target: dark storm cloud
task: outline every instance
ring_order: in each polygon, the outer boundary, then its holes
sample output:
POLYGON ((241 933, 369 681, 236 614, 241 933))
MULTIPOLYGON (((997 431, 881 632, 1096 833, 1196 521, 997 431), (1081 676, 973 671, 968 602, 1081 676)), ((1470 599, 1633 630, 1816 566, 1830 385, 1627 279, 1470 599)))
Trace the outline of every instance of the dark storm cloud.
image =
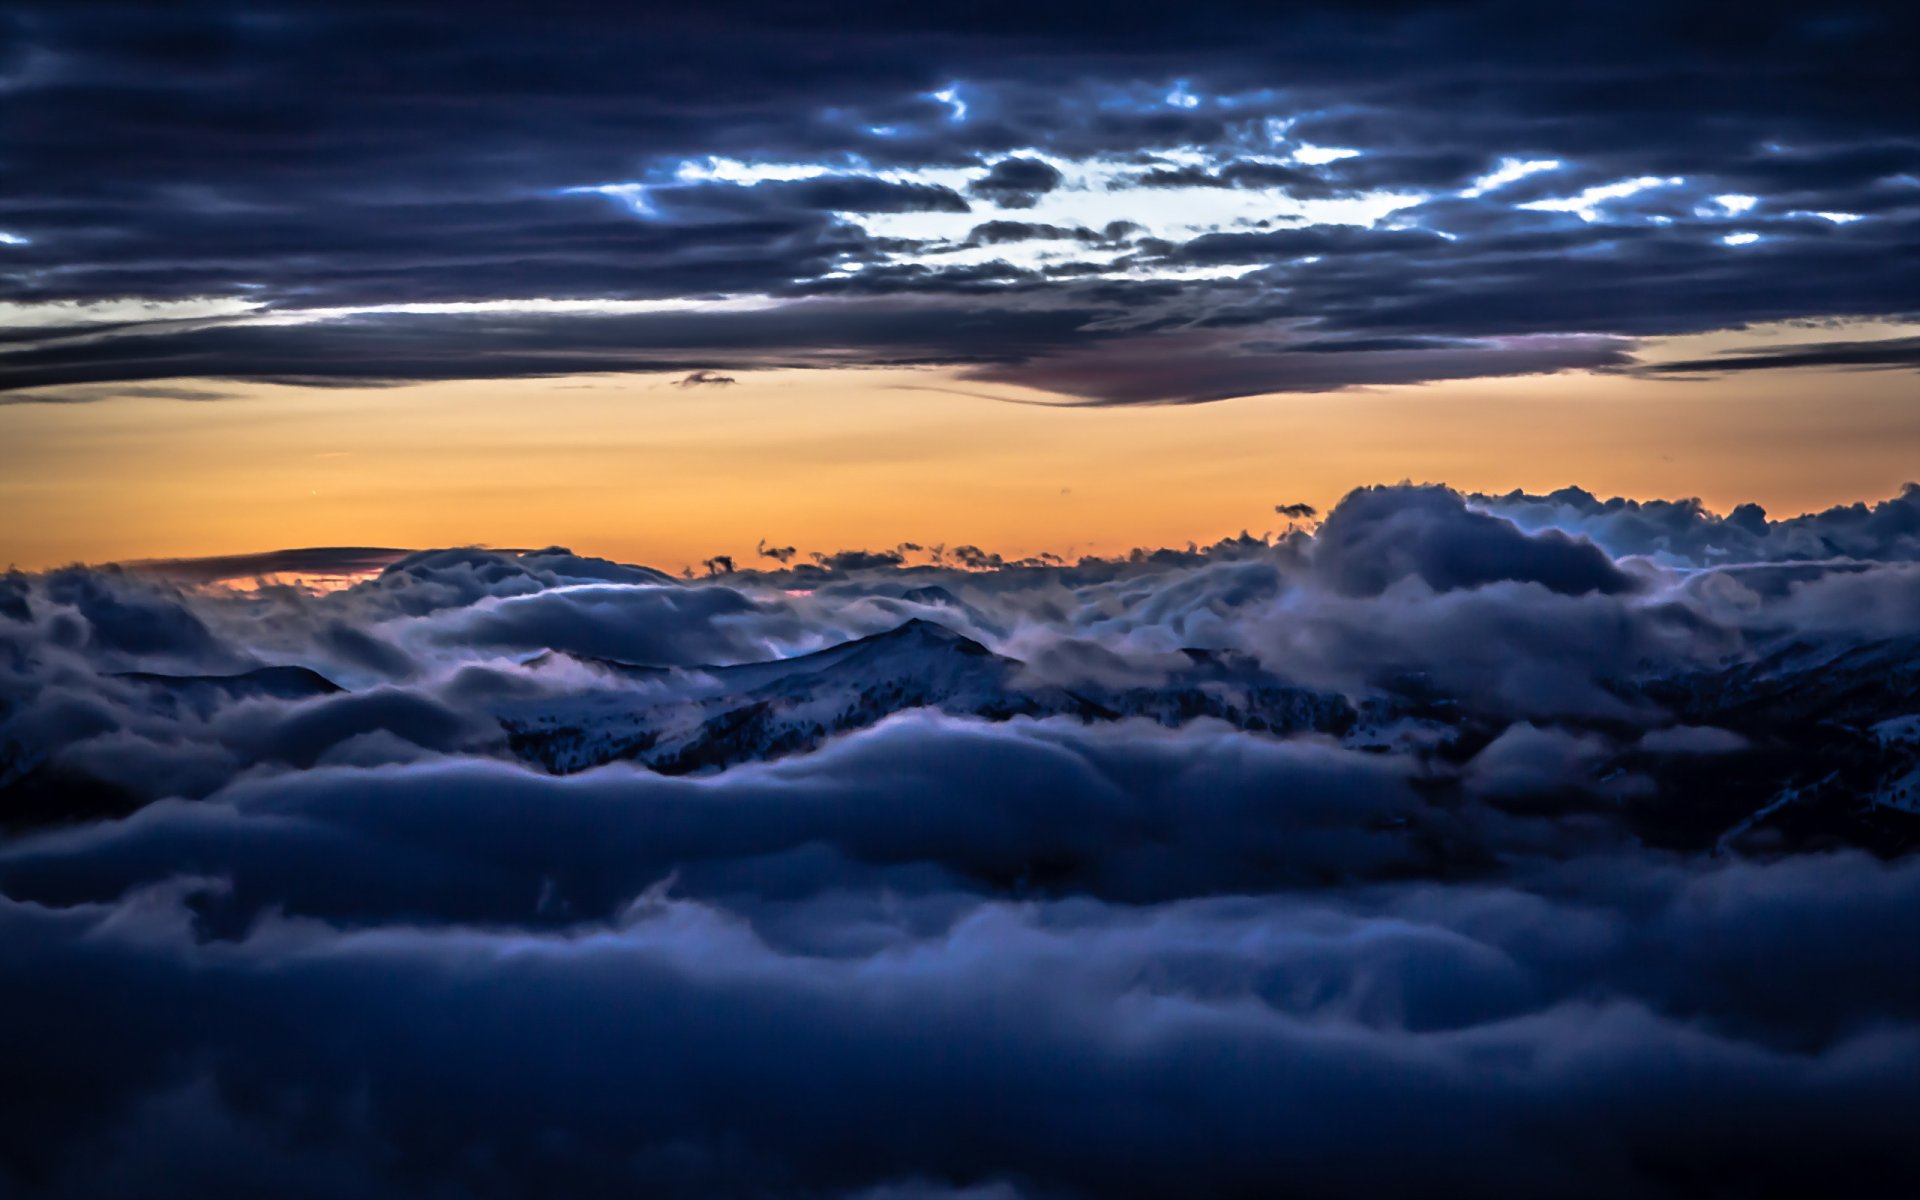
POLYGON ((1366 384, 1386 384, 1622 367, 1633 362, 1626 341, 1609 338, 1508 339, 1505 344, 1468 341, 1396 341, 1367 350, 1334 355, 1326 342, 1285 343, 1247 336, 1245 328, 1231 328, 1138 335, 1103 346, 1066 349, 1030 360, 967 367, 963 377, 980 381, 1035 387, 1063 393, 1086 403, 1106 405, 1192 403, 1270 392, 1319 392, 1366 384))
POLYGON ((0 388, 21 389, 114 379, 196 376, 302 383, 382 383, 556 375, 603 371, 710 372, 717 353, 743 366, 799 367, 882 362, 892 363, 1002 361, 1070 342, 1093 313, 1085 309, 889 305, 864 301, 813 301, 757 311, 574 315, 527 314, 366 316, 294 325, 232 325, 77 344, 57 343, 0 356, 0 388))
MULTIPOLYGON (((1899 316, 1913 312, 1920 99, 1902 49, 1920 35, 1906 6, 1872 3, 1816 12, 1799 5, 1630 4, 1552 13, 1511 3, 1262 6, 1201 3, 1170 11, 998 5, 936 14, 887 4, 825 22, 734 3, 635 19, 623 8, 487 4, 460 22, 433 5, 269 3, 189 12, 86 1, 16 5, 0 48, 8 102, 0 127, 12 184, 0 206, 0 297, 18 302, 240 296, 277 308, 550 298, 667 298, 876 287, 937 323, 952 292, 1013 287, 1078 312, 1094 259, 933 270, 940 247, 868 233, 872 217, 1029 207, 1070 193, 1058 162, 1125 162, 1145 223, 1168 186, 1272 195, 1275 204, 1399 191, 1411 199, 1390 230, 1222 228, 1119 264, 1122 273, 1193 262, 1265 267, 1236 285, 1186 278, 1147 309, 1141 292, 1108 294, 1096 326, 1075 322, 1066 349, 1093 352, 1154 321, 1309 322, 1320 337, 1489 338, 1531 333, 1648 336, 1799 317, 1899 316), (1641 177, 1685 181, 1594 203, 1591 216, 1517 208, 1641 177), (801 177, 739 178, 695 168, 713 158, 806 165, 801 177), (1474 192, 1505 160, 1556 160, 1558 167, 1474 192), (1360 152, 1327 162, 1288 158, 1301 141, 1360 152), (1714 206, 1727 193, 1756 197, 1745 213, 1714 206), (1284 145, 1265 145, 1267 119, 1286 123, 1284 145)), ((256 377, 249 346, 94 341, 55 349, 30 331, 4 369, 10 379, 107 384, 185 377, 256 377), (85 365, 45 370, 47 354, 85 365)), ((824 344, 855 361, 897 361, 849 312, 839 327, 801 330, 773 349, 744 327, 703 356, 603 355, 584 337, 549 330, 545 370, 715 369, 816 361, 824 344)), ((494 350, 494 324, 447 323, 445 351, 392 361, 355 322, 326 322, 302 333, 317 360, 371 359, 366 379, 454 378, 531 373, 532 363, 494 350)), ((1033 382, 1104 400, 1048 364, 1055 341, 1008 350, 1034 362, 1033 382)), ((1355 350, 1337 387, 1420 373, 1355 350)), ((917 347, 913 361, 972 362, 980 353, 966 335, 917 347)), ((1202 400, 1269 386, 1249 379, 1149 397, 1202 400)), ((290 363, 278 378, 345 378, 352 369, 290 363)), ((364 320, 412 343, 423 326, 386 314, 364 320)))
POLYGON ((947 212, 968 212, 971 205, 950 189, 925 185, 888 183, 866 179, 821 179, 806 181, 792 186, 806 206, 823 209, 867 213, 928 211, 947 212))
POLYGON ((1004 208, 1032 208, 1040 197, 1059 186, 1064 177, 1057 168, 1041 160, 1023 157, 1010 157, 996 162, 984 177, 967 185, 972 193, 986 198, 1004 208))
MULTIPOLYGON (((1914 275, 1901 260, 1916 242, 1914 226, 1863 228, 1808 222, 1794 237, 1747 246, 1725 246, 1714 239, 1751 226, 1725 221, 1705 236, 1673 227, 1612 226, 1559 217, 1479 239, 1467 235, 1414 256, 1432 267, 1391 284, 1373 268, 1386 268, 1375 256, 1326 258, 1317 263, 1284 269, 1295 289, 1275 312, 1301 311, 1317 302, 1330 308, 1326 324, 1334 328, 1477 336, 1589 329, 1639 336, 1700 331, 1754 321, 1910 311, 1914 275), (1653 276, 1666 275, 1658 304, 1647 303, 1653 276), (1563 257, 1562 253, 1582 246, 1606 252, 1563 257), (1360 291, 1361 281, 1377 289, 1371 298, 1360 291), (1740 296, 1746 288, 1765 289, 1764 294, 1740 296)), ((1436 213, 1437 228, 1450 228, 1436 213)))
POLYGON ((1156 168, 1132 177, 1128 182, 1135 186, 1153 188, 1198 187, 1252 187, 1279 190, 1293 196, 1323 196, 1333 194, 1337 189, 1330 185, 1325 175, 1307 169, 1259 161, 1233 161, 1215 171, 1199 167, 1156 168))
POLYGON ((1365 255, 1439 249, 1445 242, 1439 235, 1424 231, 1372 231, 1345 226, 1304 230, 1285 230, 1254 234, 1208 234, 1180 246, 1178 258, 1197 264, 1251 264, 1333 254, 1365 255))
POLYGON ((968 236, 967 242, 992 244, 1039 239, 1068 239, 1084 241, 1098 241, 1101 235, 1083 227, 1068 227, 1007 220, 994 220, 975 226, 968 236))
MULTIPOLYGON (((1920 976, 1912 966, 1920 872, 1895 789, 1912 768, 1920 577, 1918 494, 1788 519, 1563 492, 1486 497, 1408 485, 1358 490, 1306 531, 1049 566, 975 547, 840 552, 699 581, 550 548, 412 552, 343 591, 186 589, 129 570, 76 568, 0 579, 0 1090, 0 1190, 71 1197, 228 1194, 1095 1197, 1200 1194, 1592 1196, 1903 1194, 1920 1181, 1909 1125, 1920 1106, 1920 976)), ((349 551, 316 561, 367 565, 390 552, 349 551)))

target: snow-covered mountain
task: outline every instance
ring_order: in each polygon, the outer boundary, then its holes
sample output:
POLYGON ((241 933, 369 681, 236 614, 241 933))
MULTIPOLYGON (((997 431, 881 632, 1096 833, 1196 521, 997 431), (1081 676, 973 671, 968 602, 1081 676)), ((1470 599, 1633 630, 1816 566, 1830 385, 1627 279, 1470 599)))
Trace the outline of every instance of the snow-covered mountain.
MULTIPOLYGON (((1295 686, 1244 654, 1194 649, 1163 682, 1149 685, 1060 687, 1034 683, 1023 664, 935 622, 915 618, 889 631, 793 658, 683 670, 573 657, 608 683, 567 696, 515 702, 498 712, 513 754, 547 771, 569 773, 618 760, 632 760, 667 774, 699 773, 796 754, 905 710, 924 707, 973 718, 1062 717, 1091 723, 1143 719, 1171 727, 1209 718, 1259 736, 1324 735, 1355 749, 1416 758, 1436 800, 1457 803, 1468 763, 1517 723, 1438 690, 1424 675, 1386 680, 1362 697, 1295 686)), ((1546 726, 1604 749, 1587 765, 1592 780, 1534 794, 1503 794, 1490 801, 1532 815, 1598 805, 1623 820, 1644 840, 1685 850, 1846 843, 1899 850, 1920 837, 1920 639, 1842 644, 1791 643, 1716 670, 1651 671, 1616 684, 1624 700, 1667 715, 1652 734, 1611 721, 1557 721, 1546 726)))
POLYGON ((1733 731, 1747 743, 1742 750, 1671 763, 1661 779, 1666 807, 1658 822, 1683 845, 1692 845, 1708 827, 1725 829, 1716 843, 1724 848, 1745 841, 1749 848, 1853 844, 1898 851, 1920 842, 1920 637, 1887 638, 1783 639, 1754 658, 1715 670, 1684 672, 1644 680, 1637 695, 1673 713, 1677 723, 1733 731))
MULTIPOLYGON (((1402 757, 1434 805, 1486 804, 1523 819, 1602 820, 1647 843, 1687 852, 1743 852, 1853 845, 1894 853, 1920 844, 1920 639, 1787 638, 1713 669, 1651 665, 1609 684, 1635 720, 1528 716, 1489 709, 1417 672, 1382 677, 1354 695, 1302 687, 1248 655, 1223 650, 1183 650, 1154 682, 1057 685, 1044 673, 933 620, 909 619, 893 629, 801 655, 734 665, 673 668, 549 651, 518 665, 539 686, 507 688, 488 702, 476 725, 442 729, 452 718, 426 700, 379 689, 353 694, 306 667, 266 667, 232 675, 123 674, 106 679, 165 728, 236 744, 246 754, 268 753, 248 739, 263 706, 288 706, 304 736, 347 738, 376 727, 429 750, 505 755, 552 774, 568 774, 624 759, 665 774, 698 774, 800 754, 910 709, 930 709, 969 719, 1053 718, 1094 725, 1133 720, 1177 728, 1204 719, 1260 737, 1317 736, 1355 751, 1402 757), (1497 787, 1482 786, 1491 768, 1505 760, 1508 778, 1497 787)), ((0 714, 0 809, 7 824, 22 827, 123 814, 175 785, 86 768, 92 757, 62 753, 62 744, 105 734, 109 725, 76 701, 60 709, 72 732, 58 738, 0 714)))
POLYGON ((677 670, 593 660, 575 660, 631 685, 631 690, 591 691, 558 703, 548 700, 516 705, 500 713, 514 752, 550 771, 569 772, 625 758, 667 773, 690 773, 811 750, 830 736, 870 726, 890 714, 920 707, 989 720, 1059 715, 1095 722, 1142 716, 1171 726, 1208 716, 1259 732, 1343 732, 1355 725, 1356 711, 1344 698, 1285 685, 1249 662, 1191 651, 1190 668, 1159 687, 1065 689, 1027 681, 1023 664, 935 622, 915 618, 891 630, 804 655, 758 663, 677 670))

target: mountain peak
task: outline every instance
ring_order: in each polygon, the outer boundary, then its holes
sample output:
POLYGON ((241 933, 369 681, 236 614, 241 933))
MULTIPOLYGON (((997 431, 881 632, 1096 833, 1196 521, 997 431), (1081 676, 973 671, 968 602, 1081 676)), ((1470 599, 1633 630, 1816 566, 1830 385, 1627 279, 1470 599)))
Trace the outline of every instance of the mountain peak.
POLYGON ((163 689, 211 688, 234 696, 267 696, 284 699, 293 699, 338 693, 345 690, 317 671, 299 665, 270 665, 235 674, 215 675, 208 674, 176 675, 146 672, 124 672, 117 677, 142 685, 163 689))
POLYGON ((955 649, 962 653, 979 656, 991 656, 993 652, 981 643, 943 624, 916 616, 889 630, 849 642, 847 646, 872 645, 920 645, 955 649))

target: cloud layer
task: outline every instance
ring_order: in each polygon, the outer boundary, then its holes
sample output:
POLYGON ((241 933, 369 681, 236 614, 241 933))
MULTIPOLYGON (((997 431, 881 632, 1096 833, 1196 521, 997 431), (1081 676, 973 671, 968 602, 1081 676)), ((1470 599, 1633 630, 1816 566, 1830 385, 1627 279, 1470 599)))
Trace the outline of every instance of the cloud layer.
MULTIPOLYGON (((179 378, 378 383, 648 370, 705 379, 763 367, 917 362, 1111 405, 1204 400, 1250 393, 1626 366, 1635 339, 1785 320, 1913 317, 1920 104, 1904 50, 1918 34, 1910 6, 1867 2, 1813 13, 1803 6, 1631 3, 1541 15, 1525 4, 1203 4, 1120 16, 1105 6, 978 6, 950 14, 882 4, 819 25, 777 5, 729 4, 636 17, 622 7, 487 4, 454 22, 436 4, 275 1, 181 13, 102 0, 26 1, 0 25, 9 191, 0 201, 0 303, 7 305, 0 388, 35 398, 83 399, 179 378)), ((1842 331, 1795 349, 1671 364, 1661 370, 1913 365, 1911 337, 1864 343, 1842 331)))
MULTIPOLYGON (((1920 1181, 1909 1128, 1920 1103, 1915 768, 1920 686, 1914 496, 1786 521, 1560 493, 1482 498, 1406 485, 1354 492, 1314 532, 1070 564, 926 565, 918 547, 686 580, 558 550, 415 553, 344 591, 186 586, 146 572, 77 568, 0 582, 0 1042, 8 1066, 0 1177, 19 1195, 573 1195, 1027 1197, 1206 1195, 1613 1196, 1900 1194, 1920 1181)), ((372 564, 391 552, 355 550, 259 562, 372 564)))

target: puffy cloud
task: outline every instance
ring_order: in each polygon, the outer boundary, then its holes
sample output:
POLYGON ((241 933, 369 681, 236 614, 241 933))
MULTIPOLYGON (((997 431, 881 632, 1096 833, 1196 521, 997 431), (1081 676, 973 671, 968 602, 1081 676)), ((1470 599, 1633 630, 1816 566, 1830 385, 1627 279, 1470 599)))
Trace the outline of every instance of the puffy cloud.
POLYGON ((1610 756, 1612 748, 1602 736, 1540 728, 1524 721, 1509 726, 1471 760, 1466 775, 1468 787, 1477 795, 1505 804, 1527 802, 1564 803, 1569 796, 1578 797, 1588 791, 1598 772, 1594 769, 1610 756))
POLYGON ((1568 488, 1538 496, 1518 491, 1498 496, 1475 495, 1468 499, 1475 508, 1505 517, 1528 531, 1557 529, 1589 538, 1615 556, 1645 556, 1667 564, 1691 567, 1725 566, 1756 562, 1816 561, 1847 558, 1886 562, 1910 562, 1920 558, 1920 485, 1908 484, 1897 497, 1871 504, 1857 503, 1773 521, 1759 505, 1743 503, 1724 515, 1711 512, 1697 499, 1640 501, 1617 497, 1603 501, 1580 488, 1568 488))
POLYGON ((1438 592, 1502 581, 1531 582, 1561 594, 1613 593, 1631 590, 1632 583, 1599 548, 1554 531, 1529 536, 1505 520, 1469 509, 1458 494, 1441 487, 1364 489, 1351 493, 1330 513, 1315 537, 1315 560, 1339 590, 1361 595, 1378 594, 1402 578, 1416 578, 1438 592))
POLYGON ((1040 197, 1061 185, 1063 174, 1051 164, 1037 158, 1014 156, 995 162, 985 176, 969 183, 968 189, 975 194, 986 198, 1003 208, 1033 208, 1040 197))
POLYGON ((110 904, 4 906, 5 1033, 14 1080, 44 1097, 10 1151, 15 1166, 104 1195, 101 1178, 141 1167, 203 1183, 314 1162, 382 1192, 548 1189, 560 1180, 571 1194, 819 1194, 935 1178, 946 1186, 1102 1196, 1258 1192, 1280 1174, 1301 1194, 1476 1192, 1681 1195, 1705 1179, 1728 1191, 1913 1181, 1901 1115, 1914 1100, 1915 995, 1866 928, 1898 929, 1915 900, 1914 872, 1843 858, 1693 872, 1621 869, 1602 882, 1575 876, 1540 887, 1393 888, 1366 895, 1191 901, 1143 912, 1078 901, 1025 906, 947 898, 923 905, 868 898, 736 909, 651 890, 612 920, 546 933, 395 925, 366 930, 282 917, 221 937, 219 887, 187 879, 110 904), (27 998, 51 988, 66 999, 59 1020, 36 1019, 27 998), (1394 1112, 1394 1155, 1373 1153, 1384 1110, 1394 1112))
POLYGON ((29 586, 25 577, 17 571, 11 571, 4 577, 0 577, 0 616, 10 621, 23 623, 32 620, 32 610, 28 600, 29 586))
POLYGON ((220 649, 208 629, 178 596, 158 586, 116 586, 116 581, 78 568, 51 573, 42 583, 47 600, 68 610, 74 619, 60 622, 52 631, 55 641, 83 644, 87 650, 102 654, 179 660, 214 655, 220 649))

